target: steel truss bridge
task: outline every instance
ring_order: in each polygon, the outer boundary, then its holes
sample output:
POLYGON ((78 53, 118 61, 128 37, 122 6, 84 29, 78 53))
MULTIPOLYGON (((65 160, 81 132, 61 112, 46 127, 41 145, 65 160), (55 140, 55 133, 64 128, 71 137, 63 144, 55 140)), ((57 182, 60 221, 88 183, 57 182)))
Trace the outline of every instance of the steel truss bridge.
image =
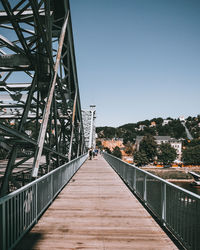
POLYGON ((34 179, 83 154, 85 150, 81 107, 74 50, 72 28, 69 3, 69 0, 1 0, 0 7, 0 156, 5 167, 0 169, 1 173, 1 186, 0 197, 18 188, 34 179))
MULTIPOLYGON (((20 239, 28 237, 28 248, 37 244, 45 244, 45 249, 56 244, 66 247, 72 245, 72 248, 89 248, 99 246, 98 249, 128 249, 142 248, 161 249, 185 249, 196 250, 200 249, 199 235, 200 231, 200 196, 192 193, 106 153, 92 161, 87 160, 84 131, 76 69, 69 1, 65 0, 1 0, 0 5, 0 188, 0 249, 28 249, 21 247, 25 243, 20 239), (36 223, 53 202, 66 185, 71 185, 71 189, 58 199, 59 206, 51 210, 52 214, 47 214, 51 220, 46 220, 45 228, 40 229, 39 221, 37 232, 32 234, 40 237, 32 237, 26 234, 36 223), (148 209, 161 226, 169 233, 175 242, 176 246, 144 210, 148 209), (56 223, 56 227, 52 226, 52 222, 56 223), (139 204, 138 199, 143 205, 139 204), (58 212, 55 216, 54 211, 58 212)), ((95 109, 92 105, 92 110, 88 115, 92 125, 95 115, 95 109)), ((88 142, 90 148, 92 141, 92 136, 88 142)), ((92 135, 93 127, 87 131, 92 135)))

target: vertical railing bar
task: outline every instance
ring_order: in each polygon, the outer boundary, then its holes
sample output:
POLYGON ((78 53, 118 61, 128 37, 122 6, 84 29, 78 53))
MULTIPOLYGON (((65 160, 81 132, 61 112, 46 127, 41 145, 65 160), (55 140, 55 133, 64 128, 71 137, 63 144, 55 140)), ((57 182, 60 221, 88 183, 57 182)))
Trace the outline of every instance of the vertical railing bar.
POLYGON ((8 246, 11 246, 13 241, 13 220, 14 218, 13 211, 14 213, 13 208, 13 200, 11 197, 10 202, 10 226, 9 224, 10 228, 10 235, 11 233, 10 238, 10 245, 8 246))
POLYGON ((24 230, 25 221, 25 217, 24 204, 25 191, 23 191, 22 194, 22 230, 24 230))
POLYGON ((31 186, 30 189, 29 194, 30 192, 30 210, 29 215, 30 213, 28 226, 30 226, 32 224, 33 212, 33 206, 32 208, 33 204, 33 191, 32 187, 34 186, 31 186))
POLYGON ((34 200, 34 195, 33 186, 31 186, 31 219, 30 223, 31 225, 34 219, 34 206, 33 203, 34 205, 34 201, 33 198, 34 200))
POLYGON ((26 209, 27 203, 26 201, 27 197, 27 189, 25 192, 24 198, 23 196, 24 200, 24 203, 23 201, 24 207, 24 228, 26 231, 27 219, 26 209))
POLYGON ((146 191, 147 186, 147 182, 146 184, 147 180, 147 176, 148 175, 144 174, 144 181, 143 185, 144 183, 143 188, 144 188, 143 193, 143 198, 146 205, 147 194, 146 192, 147 190, 146 191))
POLYGON ((31 195, 31 186, 29 190, 28 188, 28 209, 27 207, 28 210, 27 215, 28 213, 28 217, 27 228, 30 224, 31 220, 31 197, 30 199, 31 195))
MULTIPOLYGON (((178 199, 180 200, 180 204, 177 210, 177 217, 180 217, 180 213, 178 213, 178 209, 180 212, 181 208, 181 199, 180 190, 178 193, 178 199)), ((179 223, 180 219, 181 218, 178 218, 177 223, 177 232, 180 238, 180 221, 179 223)))
POLYGON ((36 205, 35 203, 36 207, 35 206, 36 213, 36 224, 38 221, 38 184, 37 181, 35 185, 36 187, 36 205))
MULTIPOLYGON (((185 226, 187 219, 186 210, 187 212, 186 208, 189 201, 188 199, 190 198, 187 196, 187 199, 185 203, 184 204, 184 217, 182 221, 183 233, 183 238, 186 239, 186 232, 187 228, 186 230, 185 226)), ((186 241, 187 243, 187 240, 186 241)))
POLYGON ((21 232, 21 217, 22 219, 21 212, 21 208, 20 210, 21 206, 21 193, 19 193, 19 199, 18 203, 19 215, 19 221, 18 234, 18 238, 20 236, 21 232))
MULTIPOLYGON (((184 228, 186 226, 188 221, 187 222, 188 216, 187 210, 188 212, 189 210, 188 209, 188 205, 190 202, 190 198, 188 195, 188 201, 186 205, 185 203, 184 213, 185 211, 185 217, 184 226, 183 224, 184 228)), ((185 228, 184 231, 184 237, 186 240, 187 243, 187 228, 185 228)))
POLYGON ((163 223, 165 226, 166 222, 166 185, 167 184, 163 183, 162 198, 162 217, 163 223))
POLYGON ((32 217, 33 221, 32 219, 33 224, 35 221, 35 185, 33 185, 33 199, 32 197, 33 202, 32 200, 33 206, 33 219, 32 217))
POLYGON ((19 208, 18 207, 19 211, 19 225, 18 230, 19 234, 18 232, 18 238, 21 233, 21 218, 22 220, 21 211, 23 209, 20 209, 21 207, 21 193, 19 193, 19 208))
POLYGON ((53 200, 53 175, 51 175, 51 203, 53 200))
POLYGON ((11 246, 10 245, 10 228, 9 217, 10 215, 9 210, 9 206, 10 200, 8 200, 7 203, 7 208, 6 206, 7 210, 6 208, 7 212, 6 210, 7 218, 7 227, 6 225, 7 231, 7 238, 6 236, 7 240, 7 247, 11 246))
POLYGON ((6 237, 7 239, 6 234, 6 227, 7 229, 6 224, 6 214, 5 209, 6 211, 5 207, 6 205, 5 201, 2 205, 2 238, 3 242, 2 244, 3 250, 6 250, 6 237))
MULTIPOLYGON (((180 192, 181 202, 181 211, 178 211, 182 213, 183 209, 183 205, 184 201, 183 203, 184 199, 182 196, 182 192, 180 192)), ((182 231, 181 220, 179 220, 179 230, 180 228, 179 233, 181 240, 182 238, 182 231)))
POLYGON ((134 192, 136 192, 136 169, 134 167, 134 172, 133 185, 134 192))
MULTIPOLYGON (((186 241, 189 242, 190 245, 189 238, 189 233, 190 229, 189 231, 187 227, 186 234, 186 241)), ((190 219, 188 215, 186 216, 186 220, 185 224, 188 225, 186 224, 190 223, 190 219)), ((188 203, 187 206, 186 211, 189 211, 190 214, 188 203)))
POLYGON ((18 217, 20 217, 19 212, 19 193, 16 197, 16 215, 17 219, 16 230, 16 241, 18 239, 19 231, 19 222, 20 218, 18 217))
MULTIPOLYGON (((174 218, 176 218, 174 221, 174 223, 175 227, 174 227, 177 232, 178 227, 177 214, 177 208, 175 205, 174 210, 174 218)), ((178 194, 176 191, 175 195, 175 199, 178 199, 178 194)), ((171 187, 171 192, 172 194, 173 190, 171 187)))
POLYGON ((14 207, 14 215, 13 213, 14 219, 14 225, 13 226, 14 230, 13 234, 14 232, 13 241, 12 243, 15 242, 16 238, 16 234, 17 230, 16 231, 17 221, 17 217, 16 202, 16 197, 17 196, 13 197, 14 207))
POLYGON ((33 209, 34 213, 34 222, 36 222, 36 185, 34 185, 34 199, 33 203, 34 207, 33 209))

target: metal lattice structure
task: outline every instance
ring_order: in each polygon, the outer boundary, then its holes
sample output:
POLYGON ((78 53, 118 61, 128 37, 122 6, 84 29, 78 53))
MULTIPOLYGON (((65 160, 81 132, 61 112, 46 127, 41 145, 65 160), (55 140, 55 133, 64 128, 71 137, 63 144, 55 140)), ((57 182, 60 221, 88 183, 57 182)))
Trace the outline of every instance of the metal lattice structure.
POLYGON ((82 112, 83 122, 84 130, 85 146, 87 149, 91 149, 89 148, 95 149, 96 145, 96 128, 95 124, 96 116, 96 106, 94 105, 90 105, 90 109, 83 109, 82 112))
POLYGON ((19 173, 27 174, 25 182, 30 181, 32 178, 47 172, 75 158, 84 152, 84 139, 80 100, 76 68, 70 12, 69 4, 68 0, 18 0, 14 1, 10 0, 1 0, 0 7, 0 126, 0 156, 6 163, 5 171, 1 170, 1 196, 9 192, 11 188, 16 189, 24 184, 19 181, 23 179, 19 173), (31 165, 24 171, 19 172, 20 167, 31 165))

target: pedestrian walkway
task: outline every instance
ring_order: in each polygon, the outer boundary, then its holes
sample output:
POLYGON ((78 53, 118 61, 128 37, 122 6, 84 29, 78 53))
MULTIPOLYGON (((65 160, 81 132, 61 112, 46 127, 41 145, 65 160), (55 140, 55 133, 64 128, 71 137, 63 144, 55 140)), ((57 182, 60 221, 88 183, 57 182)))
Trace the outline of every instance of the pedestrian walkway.
POLYGON ((138 201, 114 171, 100 155, 92 160, 87 160, 71 180, 69 184, 65 187, 53 203, 40 219, 38 223, 26 236, 18 245, 16 249, 24 250, 37 249, 43 250, 70 249, 112 249, 114 250, 119 249, 123 250, 130 249, 150 249, 154 250, 177 249, 175 245, 138 201))

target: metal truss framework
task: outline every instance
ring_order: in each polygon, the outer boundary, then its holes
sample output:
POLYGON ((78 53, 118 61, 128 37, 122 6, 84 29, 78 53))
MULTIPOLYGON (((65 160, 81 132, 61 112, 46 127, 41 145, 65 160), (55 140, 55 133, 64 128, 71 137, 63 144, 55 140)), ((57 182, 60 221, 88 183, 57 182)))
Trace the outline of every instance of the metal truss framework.
POLYGON ((2 179, 0 197, 9 192, 10 187, 18 188, 23 185, 16 182, 14 170, 27 162, 31 162, 32 167, 29 173, 29 179, 45 173, 82 154, 85 150, 82 117, 75 58, 69 2, 65 0, 20 0, 16 1, 8 0, 1 0, 0 7, 0 124, 0 153, 2 159, 4 154, 8 159, 6 169, 2 179))

